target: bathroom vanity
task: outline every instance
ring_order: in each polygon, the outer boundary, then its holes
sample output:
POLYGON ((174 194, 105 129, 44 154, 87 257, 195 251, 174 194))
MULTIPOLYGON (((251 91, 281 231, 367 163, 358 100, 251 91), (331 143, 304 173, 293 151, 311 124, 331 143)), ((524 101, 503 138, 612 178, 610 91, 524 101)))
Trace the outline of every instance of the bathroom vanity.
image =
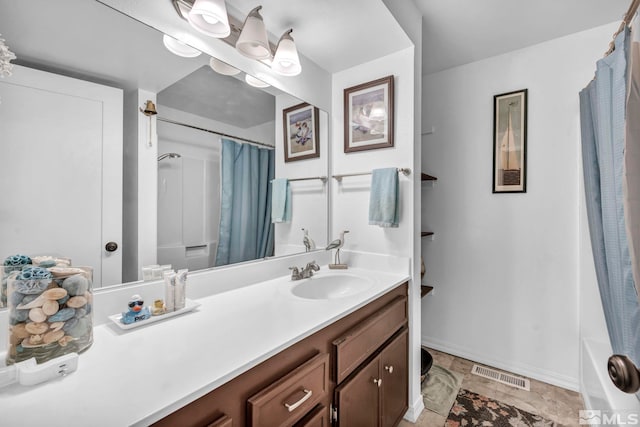
MULTIPOLYGON (((246 275, 240 276, 232 269, 195 274, 189 278, 188 295, 201 305, 195 310, 166 320, 124 331, 107 320, 105 314, 117 312, 133 291, 150 300, 162 295, 162 283, 119 288, 96 294, 94 344, 79 357, 79 369, 68 376, 32 387, 13 385, 0 389, 1 420, 8 425, 45 425, 61 414, 60 396, 73 415, 64 425, 122 426, 175 425, 186 426, 266 426, 275 425, 328 426, 334 417, 338 425, 396 425, 407 410, 407 314, 408 273, 372 270, 373 261, 369 266, 336 273, 323 266, 311 279, 292 281, 288 275, 248 284, 242 277, 256 277, 253 267, 245 267, 246 275), (343 279, 346 285, 336 286, 343 279)), ((283 271, 291 260, 274 260, 263 264, 260 270, 262 277, 270 270, 283 271)))
POLYGON ((154 426, 278 426, 285 425, 308 426, 329 426, 332 418, 341 426, 396 426, 407 409, 408 376, 407 371, 407 285, 404 284, 270 358, 221 387, 159 421, 154 426))

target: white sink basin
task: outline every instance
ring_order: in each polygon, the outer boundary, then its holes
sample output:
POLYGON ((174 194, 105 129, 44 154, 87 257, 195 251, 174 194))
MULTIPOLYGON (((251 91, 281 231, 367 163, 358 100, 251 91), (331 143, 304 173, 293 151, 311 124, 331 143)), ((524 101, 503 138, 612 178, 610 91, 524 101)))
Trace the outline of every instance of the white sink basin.
POLYGON ((293 287, 291 291, 295 296, 308 299, 335 299, 347 297, 357 294, 366 290, 371 287, 373 283, 370 279, 350 274, 337 274, 317 277, 312 277, 301 282, 293 287))

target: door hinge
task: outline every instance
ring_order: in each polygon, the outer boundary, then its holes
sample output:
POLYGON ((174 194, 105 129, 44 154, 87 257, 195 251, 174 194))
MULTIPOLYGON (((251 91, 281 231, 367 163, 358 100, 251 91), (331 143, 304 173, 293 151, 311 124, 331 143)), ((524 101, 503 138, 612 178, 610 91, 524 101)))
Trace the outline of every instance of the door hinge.
POLYGON ((338 419, 338 408, 332 404, 330 406, 331 415, 331 419, 332 423, 333 424, 337 423, 338 419))

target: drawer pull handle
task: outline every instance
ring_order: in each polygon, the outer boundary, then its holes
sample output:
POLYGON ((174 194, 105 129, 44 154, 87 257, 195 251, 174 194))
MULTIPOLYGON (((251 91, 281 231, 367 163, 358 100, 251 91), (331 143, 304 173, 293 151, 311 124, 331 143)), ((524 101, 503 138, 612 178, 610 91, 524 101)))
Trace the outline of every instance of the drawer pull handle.
POLYGON ((385 366, 385 370, 388 371, 389 374, 392 374, 394 369, 392 365, 388 366, 385 366))
POLYGON ((382 381, 382 379, 375 379, 374 377, 373 382, 373 383, 377 385, 379 387, 381 387, 382 381))
POLYGON ((284 406, 289 410, 287 411, 291 412, 297 408, 310 398, 312 395, 312 390, 309 390, 305 389, 303 390, 305 394, 301 399, 296 402, 292 404, 284 403, 284 406))

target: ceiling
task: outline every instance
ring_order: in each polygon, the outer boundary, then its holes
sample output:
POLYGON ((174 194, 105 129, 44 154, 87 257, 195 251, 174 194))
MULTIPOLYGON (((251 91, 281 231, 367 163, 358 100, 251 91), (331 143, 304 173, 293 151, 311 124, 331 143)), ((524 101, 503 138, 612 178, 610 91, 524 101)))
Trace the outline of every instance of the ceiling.
MULTIPOLYGON (((413 0, 423 15, 423 74, 428 74, 504 53, 612 22, 620 21, 631 3, 631 0, 436 0, 413 0)), ((608 48, 606 41, 602 47, 603 54, 608 48)))

